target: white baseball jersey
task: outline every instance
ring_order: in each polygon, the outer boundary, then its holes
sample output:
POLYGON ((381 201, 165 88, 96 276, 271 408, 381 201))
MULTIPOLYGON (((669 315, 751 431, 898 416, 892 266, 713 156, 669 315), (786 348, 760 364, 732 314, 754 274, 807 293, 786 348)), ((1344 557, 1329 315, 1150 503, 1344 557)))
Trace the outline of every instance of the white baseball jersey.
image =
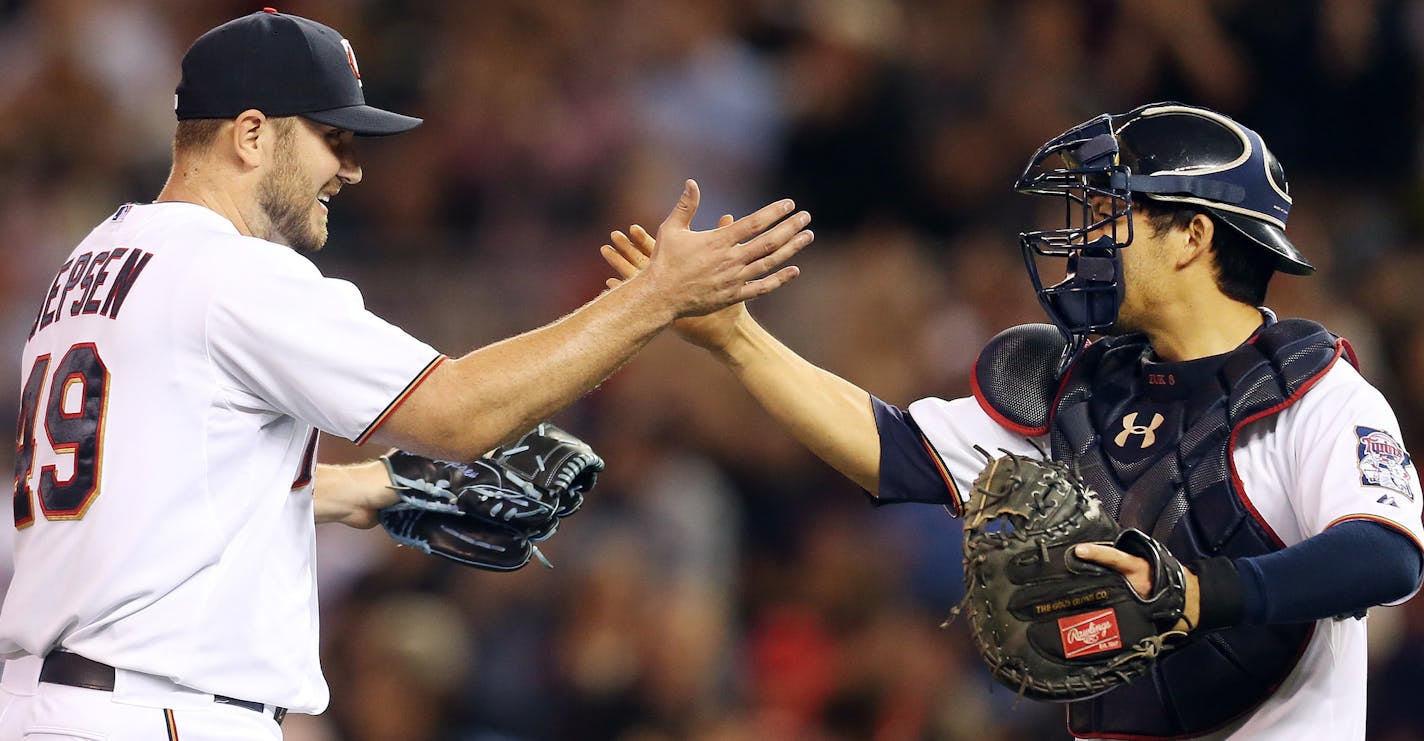
POLYGON ((241 235, 227 219, 197 204, 159 203, 127 206, 92 231, 63 264, 45 293, 23 354, 14 577, 0 613, 0 654, 10 660, 62 647, 115 667, 169 678, 186 688, 310 712, 324 710, 329 692, 319 667, 312 478, 318 429, 358 441, 369 435, 442 359, 435 350, 365 310, 360 292, 348 282, 324 278, 309 260, 287 247, 241 235))
MULTIPOLYGON (((1232 459, 1245 495, 1268 527, 1289 547, 1337 523, 1355 519, 1372 520, 1404 532, 1418 543, 1424 543, 1418 473, 1402 445, 1398 421, 1385 399, 1349 363, 1337 362, 1303 398, 1277 415, 1244 426, 1232 459)), ((1201 738, 1264 741, 1311 739, 1365 739, 1366 684, 1366 621, 1328 619, 1319 621, 1305 653, 1285 682, 1252 714, 1225 731, 1201 738)), ((973 446, 1040 457, 1034 443, 1047 450, 1047 435, 1031 441, 997 424, 972 397, 948 401, 930 398, 912 403, 908 410, 942 459, 955 487, 967 493, 985 461, 973 446)), ((1124 422, 1127 441, 1137 443, 1147 427, 1124 422)))

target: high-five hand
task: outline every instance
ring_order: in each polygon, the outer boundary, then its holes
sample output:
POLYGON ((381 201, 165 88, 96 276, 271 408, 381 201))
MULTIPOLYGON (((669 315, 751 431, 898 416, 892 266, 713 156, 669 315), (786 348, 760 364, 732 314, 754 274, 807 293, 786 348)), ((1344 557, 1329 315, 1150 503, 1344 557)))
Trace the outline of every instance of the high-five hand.
POLYGON ((792 214, 794 203, 788 199, 772 203, 747 216, 707 231, 693 231, 690 225, 700 203, 700 192, 695 181, 688 180, 683 194, 670 214, 658 228, 657 247, 641 267, 641 279, 651 282, 659 295, 668 297, 675 317, 706 314, 773 291, 796 277, 800 269, 783 264, 812 241, 815 235, 804 228, 810 221, 810 214, 804 211, 792 214))
MULTIPOLYGON (((648 263, 656 247, 656 240, 642 226, 634 224, 627 233, 616 231, 611 234, 611 245, 603 245, 601 251, 604 258, 620 277, 607 279, 608 288, 613 288, 640 272, 648 263)), ((751 318, 744 302, 739 302, 709 314, 679 318, 673 325, 678 334, 691 343, 712 350, 725 346, 735 331, 738 321, 751 318)), ((735 219, 730 215, 723 215, 717 225, 722 228, 731 225, 735 219)))

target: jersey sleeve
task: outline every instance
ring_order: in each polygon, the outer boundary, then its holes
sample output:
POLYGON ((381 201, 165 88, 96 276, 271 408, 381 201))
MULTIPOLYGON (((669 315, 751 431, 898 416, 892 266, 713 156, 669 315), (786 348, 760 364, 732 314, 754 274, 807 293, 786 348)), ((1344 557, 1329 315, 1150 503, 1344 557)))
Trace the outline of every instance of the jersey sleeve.
POLYGON ((960 509, 956 503, 961 500, 958 487, 944 466, 940 457, 913 419, 904 411, 873 396, 871 400, 880 443, 880 471, 875 504, 911 502, 951 505, 953 511, 960 509))
POLYGON ((1292 462, 1295 509, 1302 533, 1319 533, 1338 523, 1356 520, 1373 521, 1392 528, 1409 537, 1424 552, 1424 528, 1421 524, 1420 488, 1417 470, 1403 442, 1396 416, 1382 394, 1363 379, 1353 367, 1339 362, 1312 392, 1283 414, 1277 428, 1287 446, 1285 457, 1292 462))
POLYGON ((362 443, 444 358, 435 349, 368 311, 358 288, 346 281, 324 277, 309 260, 284 247, 258 242, 243 251, 257 253, 219 281, 214 289, 206 323, 208 352, 232 403, 293 416, 329 433, 362 443))
POLYGON ((937 458, 936 464, 947 477, 951 490, 964 493, 972 491, 973 482, 987 463, 985 453, 996 458, 1005 452, 1041 458, 1039 447, 1047 451, 1047 437, 1027 438, 1005 428, 986 414, 978 402, 972 396, 951 400, 924 398, 909 405, 907 415, 932 452, 937 458))

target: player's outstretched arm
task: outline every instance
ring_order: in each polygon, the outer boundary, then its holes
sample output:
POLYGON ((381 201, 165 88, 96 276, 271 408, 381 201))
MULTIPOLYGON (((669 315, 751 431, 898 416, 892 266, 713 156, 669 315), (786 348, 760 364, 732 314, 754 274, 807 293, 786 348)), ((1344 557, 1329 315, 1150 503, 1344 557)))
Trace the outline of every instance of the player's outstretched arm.
POLYGON ((690 225, 701 197, 695 181, 689 180, 679 201, 657 232, 662 248, 637 278, 604 294, 574 312, 544 327, 473 351, 463 357, 439 365, 373 436, 377 442, 435 458, 461 460, 478 456, 556 413, 597 385, 678 317, 708 313, 772 291, 796 277, 799 270, 784 263, 812 241, 808 212, 795 213, 791 200, 776 201, 737 221, 706 231, 694 231, 690 225))
MULTIPOLYGON (((880 440, 868 392, 848 381, 807 361, 775 338, 750 316, 743 301, 708 315, 681 318, 673 325, 683 339, 706 349, 727 366, 764 409, 816 455, 871 494, 877 494, 879 480, 880 440)), ((602 255, 619 276, 608 281, 610 288, 635 279, 657 260, 664 244, 635 224, 627 233, 613 232, 611 245, 603 245, 602 255)), ((721 224, 731 223, 731 216, 722 216, 721 224)))

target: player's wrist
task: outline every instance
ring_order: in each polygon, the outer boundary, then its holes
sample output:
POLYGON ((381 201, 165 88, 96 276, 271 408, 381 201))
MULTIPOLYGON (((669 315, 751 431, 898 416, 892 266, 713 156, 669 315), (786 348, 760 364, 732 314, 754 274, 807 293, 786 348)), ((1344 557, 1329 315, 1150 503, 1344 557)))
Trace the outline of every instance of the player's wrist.
POLYGON ((624 282, 623 290, 636 316, 653 323, 657 331, 669 327, 678 318, 681 307, 678 302, 678 292, 664 286, 661 274, 653 269, 646 269, 624 282))
POLYGON ((703 347, 713 354, 719 361, 735 369, 745 367, 753 362, 758 355, 758 348, 762 347, 767 338, 765 331, 745 309, 726 330, 718 335, 715 342, 702 343, 703 347))
POLYGON ((1191 567, 1197 578, 1198 614, 1194 632, 1204 632, 1233 626, 1242 623, 1245 615, 1245 594, 1243 580, 1234 561, 1228 557, 1221 556, 1202 560, 1191 567))
POLYGON ((373 527, 376 523, 376 511, 399 500, 392 486, 392 477, 386 461, 382 459, 349 465, 324 465, 319 467, 313 492, 315 501, 315 519, 318 524, 334 522, 361 529, 373 527))

